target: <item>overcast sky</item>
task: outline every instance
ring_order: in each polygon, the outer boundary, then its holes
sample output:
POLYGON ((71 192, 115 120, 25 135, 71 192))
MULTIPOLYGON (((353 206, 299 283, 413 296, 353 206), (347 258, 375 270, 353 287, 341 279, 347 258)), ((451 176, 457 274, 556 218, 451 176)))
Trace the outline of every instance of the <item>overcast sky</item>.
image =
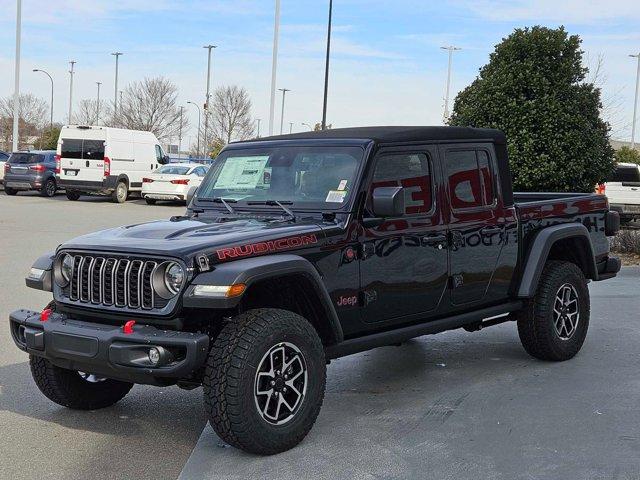
MULTIPOLYGON (((552 27, 561 25, 584 38, 583 48, 592 64, 600 54, 604 59, 604 94, 614 127, 614 137, 625 138, 630 135, 636 64, 627 54, 640 52, 640 2, 636 0, 525 0, 461 0, 441 1, 419 0, 334 0, 334 30, 328 111, 328 121, 336 127, 362 125, 399 124, 441 124, 447 57, 439 46, 453 44, 463 49, 454 56, 452 96, 473 80, 495 45, 515 28, 540 24, 552 27)), ((62 122, 67 115, 69 82, 68 60, 77 60, 73 99, 96 98, 96 81, 103 81, 102 96, 112 100, 114 93, 114 51, 125 52, 120 59, 120 87, 146 76, 166 76, 179 86, 181 102, 189 108, 191 124, 195 127, 198 117, 193 106, 184 103, 189 100, 203 104, 206 78, 206 43, 215 44, 212 74, 212 86, 235 84, 246 87, 251 96, 255 118, 261 118, 264 135, 268 117, 274 0, 23 0, 21 90, 49 100, 50 82, 43 74, 31 72, 34 67, 50 71, 55 82, 54 118, 62 122)), ((321 119, 327 7, 328 0, 282 0, 278 88, 289 88, 284 119, 287 132, 291 121, 295 132, 304 129, 302 122, 313 124, 321 119)), ((0 0, 0 97, 13 94, 15 34, 15 0, 0 0)), ((280 106, 278 102, 276 123, 278 131, 280 106)), ((195 128, 189 133, 195 143, 195 128)))

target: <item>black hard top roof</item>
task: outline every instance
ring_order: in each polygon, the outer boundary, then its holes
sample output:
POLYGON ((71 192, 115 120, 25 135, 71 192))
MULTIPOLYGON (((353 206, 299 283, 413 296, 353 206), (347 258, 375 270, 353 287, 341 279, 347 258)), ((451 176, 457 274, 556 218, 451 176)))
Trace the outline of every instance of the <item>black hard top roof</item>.
POLYGON ((500 130, 463 127, 437 126, 377 126, 373 127, 362 127, 331 129, 320 131, 312 131, 292 134, 267 137, 251 140, 254 141, 324 139, 367 139, 379 143, 388 143, 432 141, 475 140, 490 140, 498 144, 506 144, 505 136, 500 130))

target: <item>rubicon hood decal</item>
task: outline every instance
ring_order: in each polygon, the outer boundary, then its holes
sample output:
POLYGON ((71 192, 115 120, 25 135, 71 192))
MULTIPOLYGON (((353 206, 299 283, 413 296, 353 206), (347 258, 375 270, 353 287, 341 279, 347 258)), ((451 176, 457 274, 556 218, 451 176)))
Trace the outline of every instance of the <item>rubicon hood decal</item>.
POLYGON ((216 250, 217 258, 221 261, 267 253, 281 251, 313 244, 317 244, 317 239, 315 234, 303 235, 255 243, 229 247, 216 250))

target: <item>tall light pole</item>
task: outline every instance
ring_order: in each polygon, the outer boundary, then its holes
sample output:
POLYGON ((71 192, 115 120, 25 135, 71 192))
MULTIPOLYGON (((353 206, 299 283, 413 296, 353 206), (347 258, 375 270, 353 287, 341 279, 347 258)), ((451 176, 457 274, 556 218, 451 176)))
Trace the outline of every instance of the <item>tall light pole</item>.
POLYGON ((15 61, 14 84, 13 119, 13 126, 12 151, 18 151, 19 121, 19 117, 20 103, 19 99, 20 91, 19 85, 20 71, 20 60, 21 38, 21 7, 22 3, 21 0, 17 0, 16 31, 16 46, 15 61))
POLYGON ((332 18, 332 0, 329 0, 329 9, 328 26, 327 35, 326 56, 325 71, 324 88, 323 107, 322 122, 321 126, 322 130, 326 129, 327 102, 328 94, 329 71, 330 53, 331 34, 332 18))
POLYGON ((74 66, 77 62, 72 60, 72 61, 68 62, 70 63, 70 68, 69 72, 70 76, 70 87, 69 100, 68 123, 72 125, 72 107, 73 89, 74 67, 74 66))
POLYGON ((198 120, 197 141, 197 155, 199 158, 200 154, 200 139, 201 119, 201 111, 199 106, 195 103, 191 101, 188 101, 185 103, 193 105, 197 108, 198 114, 198 120))
POLYGON ((280 127, 280 135, 284 134, 283 133, 284 116, 285 98, 286 92, 291 91, 290 89, 283 88, 281 89, 277 89, 282 92, 282 103, 280 127))
POLYGON ((96 114, 96 125, 99 125, 100 107, 100 87, 102 83, 103 82, 96 82, 97 86, 97 95, 96 114))
POLYGON ((204 114, 205 118, 204 135, 204 146, 205 150, 208 150, 208 117, 210 98, 210 85, 211 63, 211 58, 212 50, 218 47, 210 44, 203 47, 208 50, 207 71, 206 90, 206 94, 204 108, 205 112, 204 114))
POLYGON ((452 56, 454 51, 462 50, 461 48, 453 46, 448 46, 439 48, 443 49, 448 51, 448 69, 446 86, 445 95, 445 99, 443 117, 443 121, 445 124, 448 120, 450 115, 449 110, 449 104, 450 88, 452 68, 452 56))
POLYGON ((292 134, 293 122, 290 122, 290 127, 289 134, 292 134))
POLYGON ((635 136, 637 117, 638 99, 640 87, 640 53, 634 55, 630 55, 630 57, 637 58, 637 67, 636 84, 634 104, 633 117, 632 127, 631 144, 631 148, 634 149, 635 147, 635 136))
POLYGON ((121 52, 114 52, 110 54, 115 56, 115 75, 114 98, 114 118, 117 118, 118 102, 118 84, 119 62, 119 56, 124 54, 121 52))
POLYGON ((270 137, 273 134, 273 127, 275 116, 276 77, 278 53, 279 32, 280 16, 280 0, 275 0, 275 9, 274 32, 273 44, 272 63, 271 85, 270 96, 270 102, 269 125, 268 129, 270 137))
POLYGON ((261 120, 259 117, 257 120, 256 118, 257 126, 257 133, 256 138, 260 138, 260 128, 261 120))
POLYGON ((180 113, 179 134, 178 154, 178 158, 180 160, 181 158, 181 145, 182 137, 183 117, 183 113, 184 107, 180 105, 180 113))
POLYGON ((39 69, 33 69, 33 72, 40 72, 45 74, 49 77, 51 84, 51 95, 50 116, 50 129, 52 128, 53 120, 53 110, 54 88, 54 83, 52 78, 50 74, 47 72, 43 70, 39 69))

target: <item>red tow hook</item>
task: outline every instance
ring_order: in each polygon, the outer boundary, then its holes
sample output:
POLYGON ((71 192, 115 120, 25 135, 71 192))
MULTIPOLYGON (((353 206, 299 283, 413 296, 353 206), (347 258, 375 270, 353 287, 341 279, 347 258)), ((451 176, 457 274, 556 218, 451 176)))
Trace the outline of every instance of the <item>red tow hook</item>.
POLYGON ((123 325, 122 330, 124 334, 130 334, 134 333, 134 332, 133 328, 136 322, 135 320, 129 320, 123 325))
POLYGON ((47 322, 49 318, 53 311, 51 308, 45 308, 47 309, 43 309, 40 314, 40 321, 43 322, 47 322))

